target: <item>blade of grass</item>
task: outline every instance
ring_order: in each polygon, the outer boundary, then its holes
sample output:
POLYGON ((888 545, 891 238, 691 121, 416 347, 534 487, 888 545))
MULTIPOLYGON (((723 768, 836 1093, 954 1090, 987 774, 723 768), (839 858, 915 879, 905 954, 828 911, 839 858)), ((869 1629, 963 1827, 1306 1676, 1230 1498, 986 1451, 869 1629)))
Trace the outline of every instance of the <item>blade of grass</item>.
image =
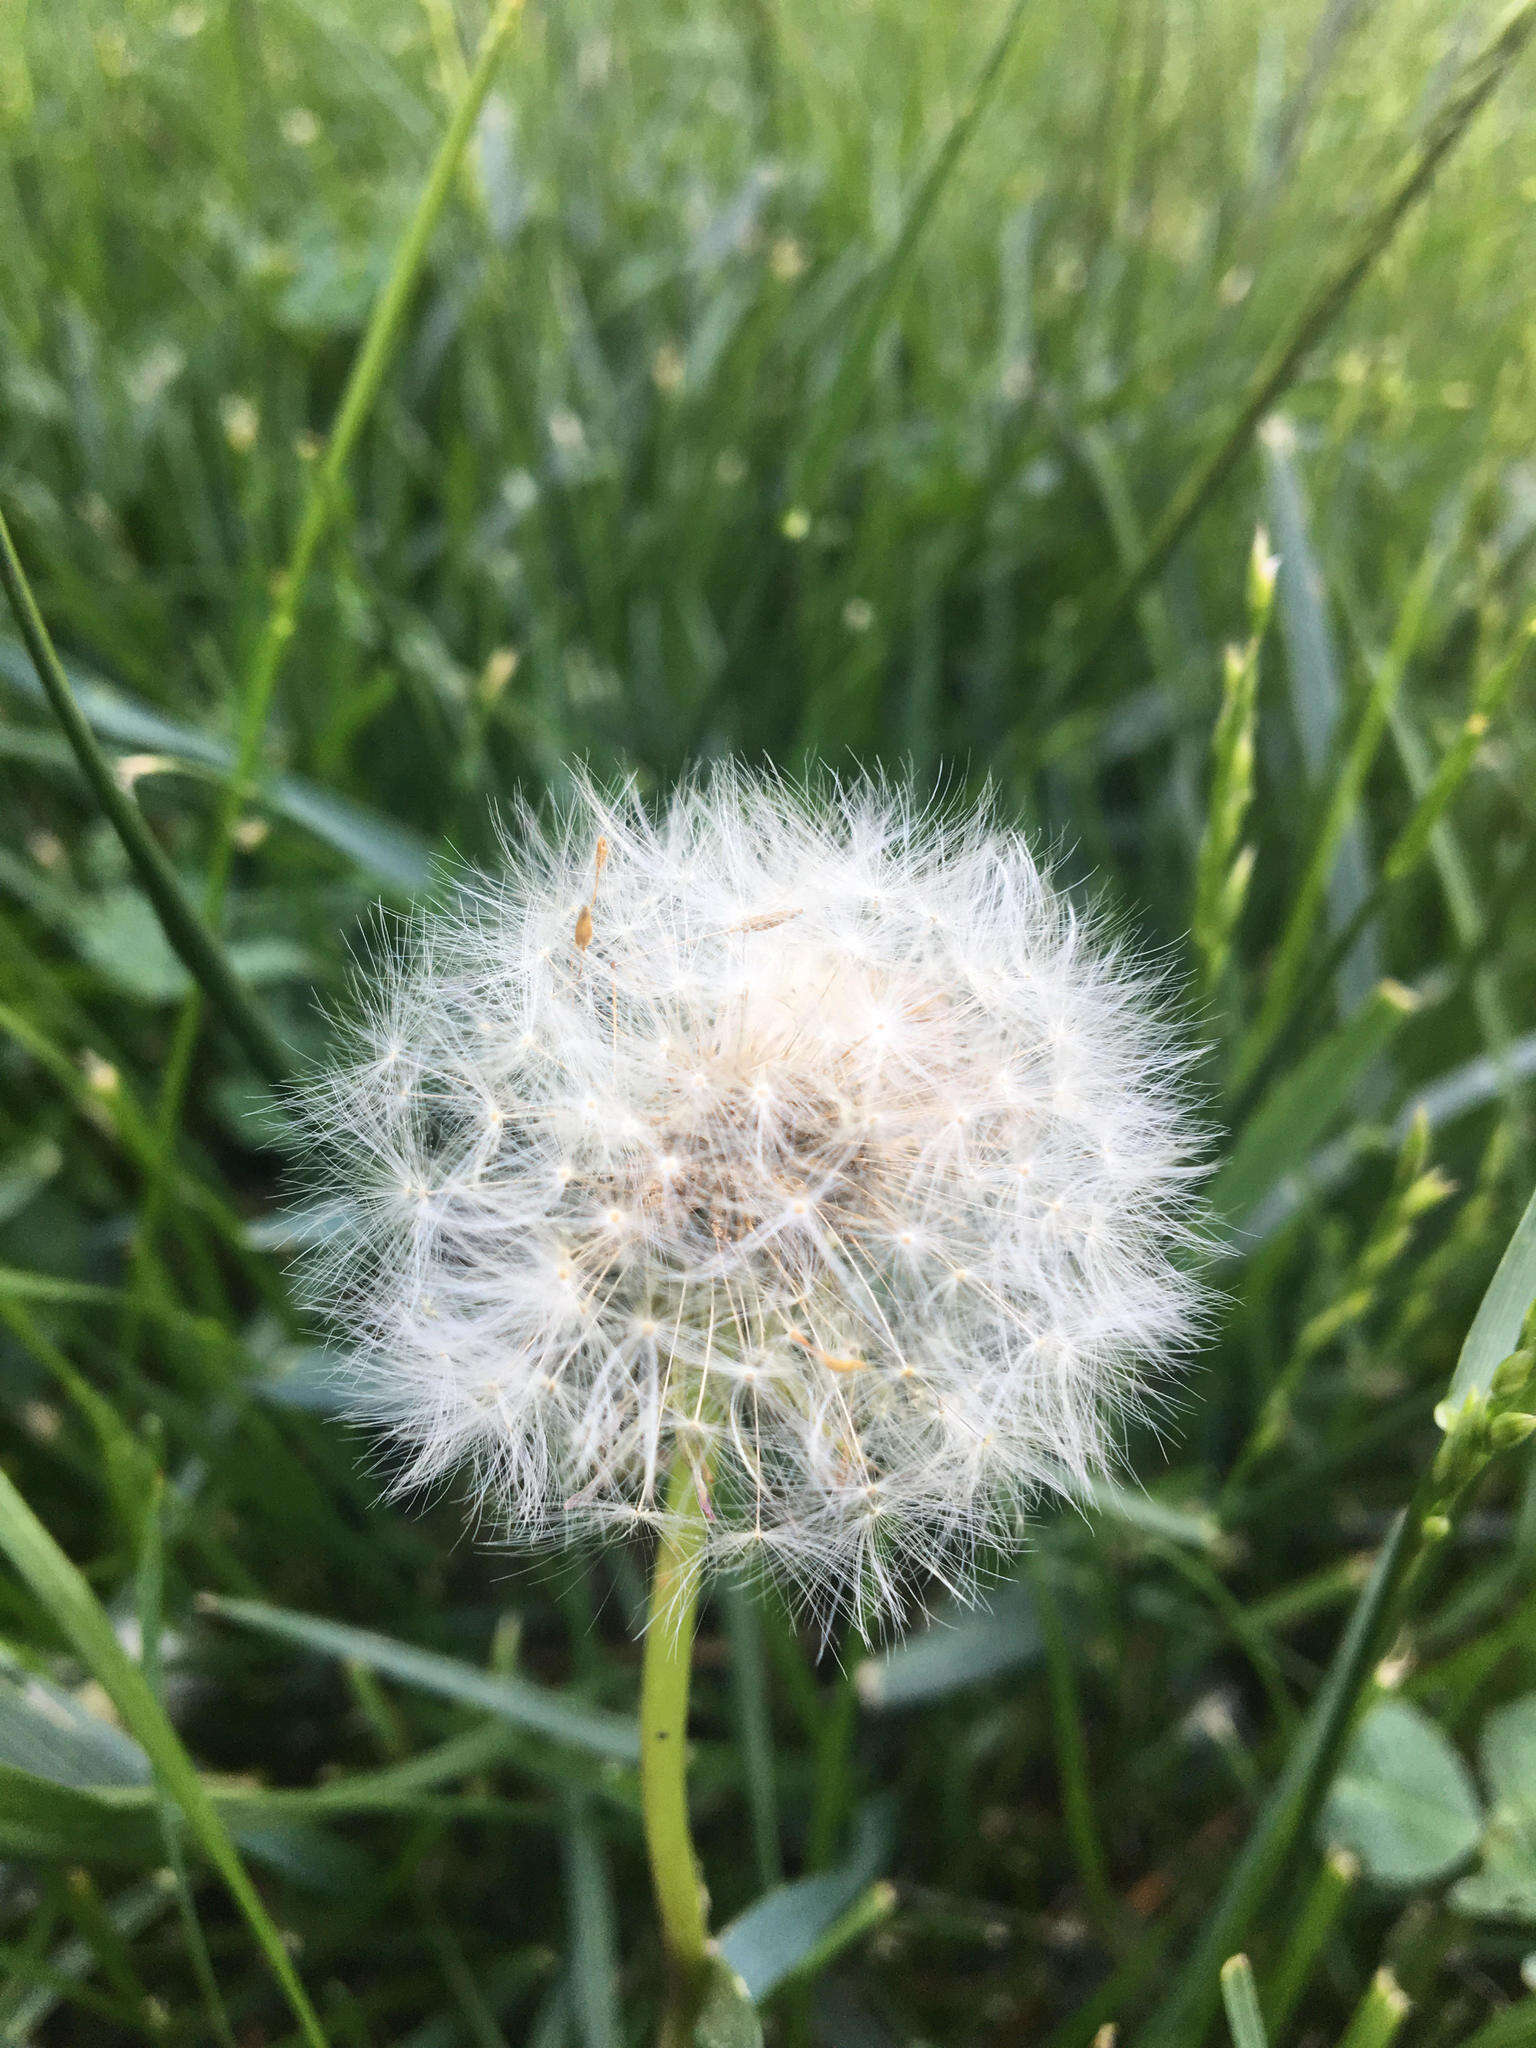
POLYGON ((373 408, 420 275, 432 235, 451 190, 504 49, 521 12, 522 0, 498 0, 410 221, 394 253, 390 271, 374 305, 322 457, 314 464, 293 545, 253 658, 240 702, 233 771, 219 815, 209 858, 208 910, 216 921, 221 909, 237 819, 256 769, 261 742, 284 657, 293 638, 305 587, 341 495, 342 481, 361 432, 373 408))
POLYGON ((285 1050, 240 983, 220 941, 190 900, 175 870, 150 831, 141 811, 121 784, 76 701, 17 556, 4 515, 0 511, 0 578, 40 682, 91 790, 115 830, 170 943, 200 989, 223 1016, 260 1073, 272 1082, 284 1079, 291 1065, 285 1050))
POLYGON ((1045 1566, 1034 1551, 1025 1552, 1025 1568, 1044 1651, 1064 1817, 1074 1862, 1091 1910, 1103 1928, 1113 1928, 1119 1913, 1109 1881, 1101 1831, 1091 1790, 1091 1770, 1083 1714, 1067 1636, 1045 1566))
POLYGON ((199 1607, 232 1623, 291 1641, 326 1656, 351 1660, 397 1681, 477 1707, 531 1731, 620 1763, 638 1762, 639 1734, 632 1721, 511 1675, 486 1673, 474 1666, 377 1633, 248 1600, 227 1599, 205 1593, 199 1607))
MULTIPOLYGON (((80 1980, 91 1968, 93 1953, 85 1942, 73 1937, 61 1944, 47 1964, 28 1969, 26 1954, 14 1949, 5 1958, 14 1974, 0 1993, 0 2042, 26 2044, 36 2039, 36 2031, 60 2004, 81 1997, 80 1980)), ((128 1939, 146 1930, 163 1914, 169 1902, 168 1888, 159 1880, 151 1880, 120 1895, 106 1909, 119 1931, 128 1939)), ((46 1942, 47 1920, 40 1916, 38 1923, 46 1942)))
POLYGON ((1418 1531, 1406 1511, 1397 1518, 1351 1617, 1315 1703, 1219 1897, 1173 1986, 1140 2040, 1140 2048, 1197 2048, 1209 2025, 1217 1998, 1221 1964, 1255 1923, 1259 1910, 1278 1880, 1294 1843, 1305 1831, 1320 1802, 1343 1746, 1356 1708, 1395 1613, 1399 1594, 1418 1553, 1418 1531))
MULTIPOLYGON (((1333 904, 1333 922, 1344 925, 1371 893, 1365 877, 1363 843, 1353 835, 1358 801, 1386 733, 1388 721, 1441 564, 1437 552, 1427 553, 1403 606, 1391 648, 1380 662, 1354 734, 1340 764, 1282 935, 1273 955, 1258 1016, 1241 1046, 1232 1086, 1241 1091, 1259 1071, 1290 1017, 1309 954, 1315 949, 1318 919, 1326 894, 1333 904), (1352 865, 1341 866, 1352 844, 1355 850, 1352 865), (1334 878, 1348 876, 1347 887, 1340 892, 1334 878)), ((1347 1009, 1354 1008, 1352 983, 1342 972, 1357 952, 1340 962, 1340 997, 1347 1009)))
POLYGON ((165 1788, 226 1885, 277 1980, 310 2048, 327 2048, 324 2032, 279 1932, 267 1912, 196 1769, 142 1674, 123 1649, 109 1620, 86 1581, 41 1524, 7 1475, 0 1471, 0 1547, 109 1696, 126 1728, 142 1744, 165 1788))
MULTIPOLYGON (((220 2048, 238 2048, 234 2028, 223 2000, 196 1905, 174 1809, 158 1782, 155 1788, 161 1838, 174 1883, 185 1945, 210 2029, 220 2048)), ((158 1698, 163 1690, 162 1644, 164 1576, 163 1477, 156 1471, 144 1507, 143 1536, 136 1580, 137 1607, 141 1646, 141 1664, 147 1684, 158 1698)))
POLYGON ((1135 565, 1122 574, 1102 610, 1087 650, 1053 688, 1053 699, 1071 698, 1114 640, 1127 613, 1149 583, 1157 577, 1243 455, 1254 430, 1293 381, 1312 349, 1327 331, 1394 236, 1404 216, 1426 192, 1438 168, 1520 54, 1536 26, 1536 0, 1516 0, 1477 51, 1467 59, 1424 130, 1400 162, 1378 200, 1255 367, 1225 434, 1188 472, 1163 511, 1135 565))
POLYGON ((723 1590, 723 1603, 731 1653, 732 1686, 758 1879, 765 1890, 780 1882, 783 1876, 767 1667, 760 1610, 755 1599, 744 1589, 732 1584, 723 1590))
POLYGON ((1237 1954, 1227 1960, 1220 1973, 1221 1991, 1234 2048, 1268 2048, 1268 2037, 1260 2011, 1256 1986, 1252 1968, 1247 1955, 1237 1954))
POLYGON ((814 509, 820 501, 865 392, 869 367, 888 311, 928 221, 992 97, 1027 10, 1029 0, 1014 0, 965 102, 944 137, 904 213, 895 238, 863 291, 863 308, 827 392, 818 405, 787 491, 787 503, 799 509, 814 509))
MULTIPOLYGON (((1399 1620, 1416 1573, 1451 1531, 1451 1515, 1490 1460, 1504 1402, 1529 1398, 1529 1353, 1515 1353, 1513 1386, 1493 1403, 1475 1394, 1442 1402, 1435 1415, 1444 1435, 1439 1450, 1384 1540, 1306 1720, 1182 1969, 1142 2035, 1138 2048, 1198 2048, 1215 2014, 1221 1965, 1248 1936, 1320 1808, 1377 1664, 1399 1620)), ((1529 1343, 1529 1318, 1517 1330, 1529 1343)), ((1505 1325, 1490 1328, 1490 1345, 1505 1325)))
MULTIPOLYGON (((1382 860, 1378 880, 1322 951, 1312 956, 1290 1002, 1290 1016, 1279 1042, 1308 1011, 1314 994, 1326 986, 1368 923, 1377 915, 1389 892, 1413 873, 1432 849, 1461 948, 1471 952, 1483 937, 1484 922, 1473 897, 1463 857, 1448 828, 1444 815, 1471 770, 1493 713, 1501 706, 1519 672, 1533 628, 1524 627, 1513 651, 1493 666, 1474 692, 1474 705, 1434 771, 1413 751, 1417 745, 1398 698, 1388 705, 1388 725, 1416 799, 1414 810, 1382 860)), ((1502 1056, 1512 1037, 1490 960, 1484 959, 1473 972, 1473 994, 1487 1042, 1502 1056)))
POLYGON ((1391 1970, 1384 1967, 1377 1971, 1361 2000, 1346 2032, 1339 2043, 1339 2048, 1387 2048, 1399 2033, 1409 2014, 1410 2002, 1391 1970))
POLYGON ((93 1953, 100 1973, 120 2001, 130 2026, 153 2039, 164 2034, 164 2022, 143 1982, 121 1929, 107 1912, 90 1872, 78 1866, 65 1873, 65 1894, 80 1937, 93 1953))
MULTIPOLYGON (((1288 417, 1278 413, 1263 422, 1259 434, 1265 496, 1280 562, 1277 593, 1285 655, 1284 671, 1307 788, 1324 786, 1339 756, 1339 731, 1345 715, 1345 693, 1337 644, 1330 617, 1327 582, 1313 542, 1310 513, 1301 472, 1295 457, 1295 434, 1288 417)), ((1343 826, 1334 860, 1326 878, 1327 918, 1335 930, 1350 920, 1370 893, 1370 850, 1362 818, 1352 811, 1343 826)), ((1379 950, 1374 936, 1361 927, 1340 959, 1335 997, 1341 1014, 1355 1008, 1379 973, 1379 950)))
POLYGON ((568 1985, 572 2016, 580 2048, 621 2048, 623 2029, 617 2001, 619 1969, 613 1902, 602 1845, 587 1800, 573 1793, 566 1802, 565 1864, 569 1946, 568 1985))
POLYGON ((1211 1203, 1236 1232, 1245 1230, 1272 1192, 1301 1167, 1348 1105, 1362 1078, 1419 1004, 1411 991, 1392 981, 1383 982, 1366 1004, 1269 1089, 1244 1127, 1211 1188, 1211 1203))
POLYGON ((1272 2033, 1284 2032, 1361 1874, 1358 1860, 1348 1849, 1330 1848, 1289 1931, 1280 1957, 1267 1980, 1263 2004, 1266 2021, 1272 2033))
POLYGON ((1536 1192, 1530 1201, 1507 1246, 1463 1344, 1449 1390, 1449 1400, 1457 1405, 1471 1392, 1487 1393, 1498 1365, 1516 1347, 1525 1315, 1536 1296, 1536 1192))

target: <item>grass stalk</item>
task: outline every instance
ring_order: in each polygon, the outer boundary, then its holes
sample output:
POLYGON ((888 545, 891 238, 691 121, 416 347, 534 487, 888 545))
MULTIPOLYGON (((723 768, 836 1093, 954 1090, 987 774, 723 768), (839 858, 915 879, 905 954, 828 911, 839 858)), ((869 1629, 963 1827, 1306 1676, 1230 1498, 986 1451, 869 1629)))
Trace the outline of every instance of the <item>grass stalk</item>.
POLYGON ((1220 1972, 1221 1993, 1234 2048, 1268 2048, 1269 2038, 1260 2010, 1256 1984, 1251 1964, 1247 1956, 1240 1953, 1229 1958, 1220 1972))
MULTIPOLYGON (((1321 1805, 1374 1671, 1406 1606, 1413 1583, 1450 1533, 1454 1515, 1499 1448, 1518 1440, 1529 1422, 1522 1409, 1536 1376, 1536 1316, 1534 1312, 1518 1328, 1515 1349, 1471 1386, 1463 1398, 1442 1402, 1435 1415, 1443 1436, 1439 1451, 1384 1541, 1306 1720, 1183 1969, 1141 2039, 1140 2048, 1199 2048, 1215 2013, 1221 1965, 1248 1936, 1321 1805)), ((1500 1349, 1511 1326, 1506 1316, 1498 1324, 1500 1349)))
POLYGON ((36 603, 4 517, 0 511, 0 577, 23 640, 52 709, 94 796, 114 829, 170 943, 201 990, 225 1020, 260 1073, 269 1080, 281 1080, 290 1068, 284 1047, 245 991, 220 940, 196 909, 139 808, 124 788, 79 706, 36 603))
POLYGON ((208 909, 215 920, 220 912, 240 809, 253 778, 275 688, 294 632, 309 576, 340 499, 344 476, 364 425, 374 406, 421 272, 430 241, 452 187, 503 50, 521 12, 522 0, 499 0, 409 223, 394 253, 389 273, 373 308, 324 451, 313 467, 295 538, 249 670, 239 707, 235 762, 223 796, 208 862, 208 909))
POLYGON ((1384 1967, 1377 1971, 1361 2000, 1346 2032, 1340 2041, 1339 2048, 1390 2048, 1408 2017, 1410 2002, 1391 1970, 1384 1967))
POLYGON ((1360 1874, 1359 1860, 1349 1851, 1337 1847, 1329 1850, 1290 1928, 1283 1950, 1266 1984, 1263 2005, 1266 2021, 1273 2035, 1284 2033, 1352 1894, 1360 1874))
POLYGON ((819 504, 854 417, 867 392, 870 366, 885 319, 933 212, 993 96, 1027 10, 1030 0, 1014 0, 962 108, 949 128, 906 209, 894 239, 864 289, 862 307, 849 344, 842 353, 831 384, 816 411, 803 456, 790 485, 787 503, 808 511, 819 504))
POLYGON ((1091 1771, 1083 1714, 1065 1628, 1045 1566, 1030 1552, 1027 1562, 1028 1581, 1045 1652, 1048 1684, 1064 1815, 1069 1841, 1084 1891, 1094 1914, 1104 1928, 1113 1929, 1118 1915, 1117 1903, 1109 1881, 1100 1828, 1091 1790, 1091 1771))
POLYGON ((250 1879, 211 1797, 139 1667, 129 1658, 90 1587, 36 1517, 7 1475, 0 1471, 0 1548, 109 1696, 123 1724, 149 1754, 161 1782, 230 1891, 297 2020, 307 2048, 327 2048, 326 2035, 293 1964, 286 1945, 250 1879))
POLYGON ((1464 64, 1420 136, 1402 159, 1377 202, 1256 365, 1224 435, 1190 469, 1159 517, 1137 562, 1122 575, 1099 614, 1090 644, 1052 693, 1056 700, 1071 699, 1107 650, 1138 596, 1160 573, 1243 456, 1255 428, 1296 377, 1310 353, 1347 306, 1356 289, 1392 241, 1404 217, 1428 189, 1438 169, 1523 50, 1536 26, 1536 0, 1515 0, 1480 47, 1464 64))

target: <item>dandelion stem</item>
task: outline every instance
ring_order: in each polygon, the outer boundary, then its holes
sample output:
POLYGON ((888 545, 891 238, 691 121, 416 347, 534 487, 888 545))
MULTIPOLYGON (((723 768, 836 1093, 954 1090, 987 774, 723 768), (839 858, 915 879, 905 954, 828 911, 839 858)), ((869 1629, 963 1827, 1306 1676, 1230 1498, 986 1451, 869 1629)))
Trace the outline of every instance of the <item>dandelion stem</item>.
POLYGON ((642 1812, 667 1971, 667 1991, 657 2048, 687 2048, 709 1958, 705 1896, 687 1819, 686 1746, 691 1657, 698 1607, 699 1565, 707 1530, 695 1465, 684 1455, 678 1458, 670 1481, 652 1585, 643 1654, 640 1709, 642 1812))

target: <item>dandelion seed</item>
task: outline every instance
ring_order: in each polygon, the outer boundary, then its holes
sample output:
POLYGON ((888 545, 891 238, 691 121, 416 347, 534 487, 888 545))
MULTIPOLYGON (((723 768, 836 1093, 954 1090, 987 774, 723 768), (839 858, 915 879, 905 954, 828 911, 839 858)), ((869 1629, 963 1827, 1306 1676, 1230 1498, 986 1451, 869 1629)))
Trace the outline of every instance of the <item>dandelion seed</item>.
POLYGON ((403 1485, 464 1468, 491 1523, 524 1541, 671 1525, 661 1496, 688 1503, 704 1567, 772 1572, 825 1627, 841 1611, 873 1632, 933 1573, 965 1590, 985 1549, 1017 1546, 1023 1508, 1047 1490, 1073 1492, 1114 1458, 1121 1423, 1147 1401, 1151 1369, 1189 1344, 1200 1314, 1193 1187, 1199 1151, 1157 985, 1069 904, 995 815, 930 816, 873 779, 803 787, 722 767, 654 808, 581 778, 552 831, 520 815, 502 877, 470 879, 453 903, 421 915, 369 996, 350 1060, 310 1082, 302 1106, 329 1188, 347 1198, 350 1222, 314 1254, 313 1293, 348 1341, 360 1402, 400 1447, 403 1485), (404 1101, 378 1079, 391 1061, 413 1078, 404 1101))

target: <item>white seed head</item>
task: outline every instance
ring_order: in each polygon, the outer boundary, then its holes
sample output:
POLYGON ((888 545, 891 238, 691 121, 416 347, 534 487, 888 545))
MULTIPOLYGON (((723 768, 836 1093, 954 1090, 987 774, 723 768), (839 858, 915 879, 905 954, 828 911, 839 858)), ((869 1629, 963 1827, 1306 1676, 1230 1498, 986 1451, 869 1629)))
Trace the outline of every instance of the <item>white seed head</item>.
POLYGON ((1022 840, 985 809, 962 817, 924 812, 880 781, 827 779, 809 788, 725 767, 691 781, 657 809, 579 777, 552 830, 519 813, 500 878, 474 880, 404 928, 374 980, 345 1062, 308 1085, 304 1119, 345 1220, 313 1264, 314 1292, 348 1343, 361 1405, 397 1442, 405 1485, 466 1468, 490 1525, 524 1541, 664 1522, 669 1472, 689 1460, 707 1516, 704 1564, 774 1574, 825 1623, 839 1610, 875 1630, 931 1572, 965 1592, 984 1551, 1018 1543, 1024 1508, 1045 1488, 1071 1493, 1115 1455, 1121 1421, 1147 1399, 1146 1367, 1189 1343, 1200 1313, 1191 1189, 1199 1152, 1157 986, 1047 881, 1022 840))

